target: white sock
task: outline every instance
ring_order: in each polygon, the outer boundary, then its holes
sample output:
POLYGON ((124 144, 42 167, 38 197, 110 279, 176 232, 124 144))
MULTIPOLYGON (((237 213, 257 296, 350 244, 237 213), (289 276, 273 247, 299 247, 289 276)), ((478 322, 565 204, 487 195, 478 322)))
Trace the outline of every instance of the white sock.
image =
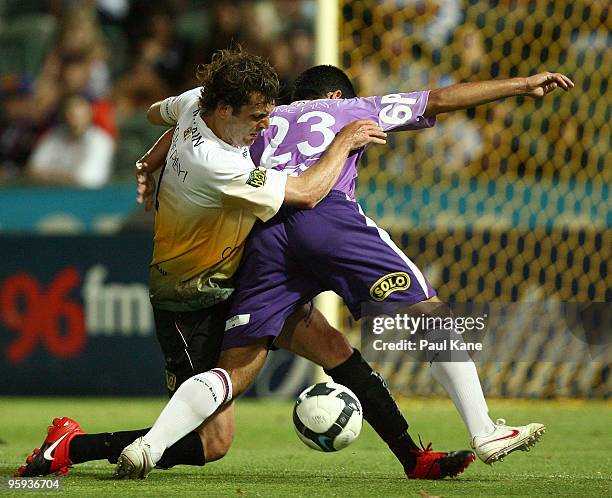
POLYGON ((496 428, 488 414, 488 409, 480 383, 476 367, 472 361, 464 362, 434 362, 431 365, 433 376, 444 388, 455 405, 461 416, 472 438, 490 433, 496 428))
POLYGON ((152 461, 157 463, 167 448, 196 428, 216 411, 218 407, 232 398, 232 384, 228 373, 224 369, 217 368, 191 377, 180 386, 164 408, 152 427, 143 438, 144 442, 150 445, 152 461))

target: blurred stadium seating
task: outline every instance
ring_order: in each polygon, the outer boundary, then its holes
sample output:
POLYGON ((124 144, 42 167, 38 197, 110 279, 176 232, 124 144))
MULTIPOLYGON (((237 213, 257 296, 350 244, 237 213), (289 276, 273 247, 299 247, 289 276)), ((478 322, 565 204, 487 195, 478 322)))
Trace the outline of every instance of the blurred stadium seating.
POLYGON ((194 77, 196 64, 209 60, 214 50, 227 47, 233 40, 248 49, 273 60, 283 53, 282 61, 276 61, 283 88, 283 99, 287 101, 292 78, 313 62, 311 48, 313 36, 313 0, 268 0, 257 2, 187 2, 180 0, 97 2, 86 1, 58 2, 43 0, 0 0, 0 43, 4 50, 0 64, 0 98, 5 103, 0 112, 5 121, 0 128, 0 140, 3 145, 0 155, 0 184, 22 183, 28 148, 56 121, 61 101, 70 93, 80 93, 89 98, 93 105, 109 102, 112 113, 103 118, 112 133, 118 128, 117 148, 114 164, 114 182, 131 181, 133 163, 151 144, 157 132, 146 123, 144 112, 152 102, 172 94, 178 94, 196 85, 194 77), (89 66, 90 78, 73 84, 64 70, 68 64, 89 66), (76 27, 86 25, 91 41, 75 35, 76 27), (98 45, 75 55, 74 45, 98 45), (62 49, 63 38, 69 39, 70 51, 62 49), (106 88, 101 82, 109 74, 111 83, 106 88), (59 64, 52 58, 59 53, 59 64), (38 107, 38 114, 27 107, 38 107))

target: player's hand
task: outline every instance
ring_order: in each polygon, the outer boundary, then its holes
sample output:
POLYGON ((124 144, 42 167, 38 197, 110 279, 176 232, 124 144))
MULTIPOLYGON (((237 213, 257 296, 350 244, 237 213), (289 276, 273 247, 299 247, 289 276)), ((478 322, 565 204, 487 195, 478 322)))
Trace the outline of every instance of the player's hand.
POLYGON ((337 136, 341 139, 347 140, 350 146, 351 150, 358 149, 372 143, 377 144, 386 144, 386 138, 387 134, 378 126, 376 122, 369 120, 357 120, 343 127, 337 136))
POLYGON ((154 195, 156 184, 153 174, 149 170, 149 164, 142 159, 136 162, 135 168, 137 187, 137 195, 136 202, 139 204, 144 204, 145 211, 148 211, 152 208, 154 200, 154 195))
POLYGON ((540 98, 559 87, 567 91, 575 86, 571 79, 564 75, 559 73, 544 72, 526 78, 526 95, 535 98, 540 98))

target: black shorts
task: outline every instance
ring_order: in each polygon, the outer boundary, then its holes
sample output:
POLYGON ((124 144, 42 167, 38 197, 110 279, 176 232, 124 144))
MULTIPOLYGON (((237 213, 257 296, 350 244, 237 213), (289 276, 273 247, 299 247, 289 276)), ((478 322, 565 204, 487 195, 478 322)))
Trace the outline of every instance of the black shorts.
POLYGON ((212 307, 196 311, 184 312, 174 312, 153 308, 157 338, 160 344, 165 360, 165 375, 168 392, 171 397, 176 389, 186 380, 196 374, 210 370, 217 365, 226 322, 229 305, 227 300, 212 307))

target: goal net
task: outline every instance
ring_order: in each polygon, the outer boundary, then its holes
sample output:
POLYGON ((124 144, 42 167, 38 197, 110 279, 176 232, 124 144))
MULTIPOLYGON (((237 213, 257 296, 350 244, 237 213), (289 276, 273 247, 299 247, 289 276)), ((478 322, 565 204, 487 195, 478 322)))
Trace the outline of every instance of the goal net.
MULTIPOLYGON (((562 72, 574 80, 576 87, 568 93, 559 90, 542 100, 516 98, 440 117, 433 129, 390 135, 387 146, 370 148, 360 169, 357 196, 366 211, 426 274, 443 300, 453 302, 610 302, 612 293, 608 271, 612 250, 611 214, 609 192, 612 178, 610 72, 612 65, 612 14, 607 1, 525 0, 341 0, 339 11, 339 59, 361 95, 378 95, 446 86, 457 82, 530 75, 542 71, 562 72)), ((586 362, 542 362, 536 353, 530 361, 479 363, 485 389, 491 395, 525 397, 581 396, 610 397, 609 356, 586 362)), ((413 396, 439 393, 432 380, 427 363, 381 362, 378 366, 394 391, 413 396)), ((536 350, 558 347, 544 336, 535 341, 533 328, 518 328, 512 340, 523 340, 536 350)), ((344 330, 359 330, 342 307, 341 324, 344 330)))

